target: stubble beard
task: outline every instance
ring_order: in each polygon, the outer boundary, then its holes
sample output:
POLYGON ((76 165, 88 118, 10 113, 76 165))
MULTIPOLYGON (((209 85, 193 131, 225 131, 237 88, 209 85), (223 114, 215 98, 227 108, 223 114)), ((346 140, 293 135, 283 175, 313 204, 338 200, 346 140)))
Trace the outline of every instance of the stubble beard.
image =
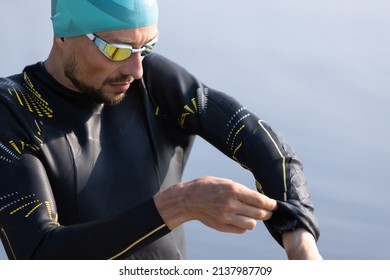
POLYGON ((91 101, 97 104, 103 104, 112 106, 120 103, 125 97, 125 93, 122 93, 118 96, 114 96, 117 98, 113 98, 103 92, 102 88, 96 88, 92 85, 89 85, 81 80, 77 78, 79 71, 76 64, 76 60, 73 55, 69 60, 65 67, 64 72, 65 76, 73 83, 73 85, 81 92, 79 93, 91 99, 91 101))

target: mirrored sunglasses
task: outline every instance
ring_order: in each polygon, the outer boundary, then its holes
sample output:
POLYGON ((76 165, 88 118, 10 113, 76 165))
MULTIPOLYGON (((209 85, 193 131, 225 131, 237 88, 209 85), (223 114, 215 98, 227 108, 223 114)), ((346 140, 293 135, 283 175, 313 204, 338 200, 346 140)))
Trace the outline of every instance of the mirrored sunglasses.
POLYGON ((99 49, 105 56, 114 61, 122 61, 130 57, 134 53, 141 53, 141 56, 145 56, 152 52, 154 46, 158 40, 158 36, 140 48, 136 49, 129 45, 119 44, 111 44, 107 42, 95 34, 85 34, 99 49))

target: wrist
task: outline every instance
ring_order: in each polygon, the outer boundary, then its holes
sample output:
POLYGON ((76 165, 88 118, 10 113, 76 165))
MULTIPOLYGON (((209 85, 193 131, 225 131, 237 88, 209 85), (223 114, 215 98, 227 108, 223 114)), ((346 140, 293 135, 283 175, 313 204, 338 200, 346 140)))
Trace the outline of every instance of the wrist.
POLYGON ((289 260, 309 260, 322 259, 322 258, 318 250, 316 242, 312 234, 306 230, 302 228, 298 228, 293 231, 283 233, 282 236, 283 245, 289 260))
POLYGON ((159 213, 161 217, 169 229, 172 230, 177 227, 189 220, 186 209, 185 202, 185 192, 183 183, 179 183, 154 196, 154 202, 159 213))

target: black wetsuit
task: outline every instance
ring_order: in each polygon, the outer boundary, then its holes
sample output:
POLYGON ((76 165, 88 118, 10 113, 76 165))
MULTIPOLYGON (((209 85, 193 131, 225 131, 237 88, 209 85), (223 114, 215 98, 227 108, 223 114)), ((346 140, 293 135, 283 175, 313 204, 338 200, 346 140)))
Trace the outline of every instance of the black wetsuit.
POLYGON ((152 54, 144 59, 144 79, 134 82, 124 100, 119 105, 107 106, 92 103, 87 97, 64 88, 46 72, 42 63, 26 67, 23 73, 0 80, 0 222, 1 238, 9 259, 175 259, 184 257, 183 233, 181 228, 171 231, 167 228, 155 207, 152 196, 158 192, 180 181, 187 158, 195 135, 199 135, 254 174, 257 188, 269 196, 278 200, 279 210, 265 224, 276 240, 281 244, 280 233, 299 227, 305 227, 318 239, 319 231, 300 162, 285 142, 273 132, 269 126, 230 97, 207 87, 179 66, 157 54, 152 54))

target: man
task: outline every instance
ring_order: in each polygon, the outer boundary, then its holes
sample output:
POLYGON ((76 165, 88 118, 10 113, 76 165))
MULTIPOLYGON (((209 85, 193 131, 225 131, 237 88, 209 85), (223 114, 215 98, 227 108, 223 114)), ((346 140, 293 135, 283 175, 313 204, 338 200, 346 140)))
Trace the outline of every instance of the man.
POLYGON ((210 227, 223 232, 241 233, 254 228, 258 220, 263 220, 272 235, 284 248, 289 259, 321 259, 316 243, 320 233, 300 163, 286 143, 276 135, 268 125, 229 96, 207 87, 182 68, 164 57, 150 52, 158 39, 157 21, 158 17, 157 3, 153 0, 118 0, 114 1, 78 0, 52 0, 54 36, 53 47, 46 61, 25 68, 23 73, 0 80, 0 117, 3 121, 0 125, 0 219, 1 239, 10 259, 180 259, 185 257, 182 226, 187 221, 198 220, 210 227), (225 178, 204 177, 188 182, 180 181, 195 135, 199 135, 253 173, 259 193, 225 178))

